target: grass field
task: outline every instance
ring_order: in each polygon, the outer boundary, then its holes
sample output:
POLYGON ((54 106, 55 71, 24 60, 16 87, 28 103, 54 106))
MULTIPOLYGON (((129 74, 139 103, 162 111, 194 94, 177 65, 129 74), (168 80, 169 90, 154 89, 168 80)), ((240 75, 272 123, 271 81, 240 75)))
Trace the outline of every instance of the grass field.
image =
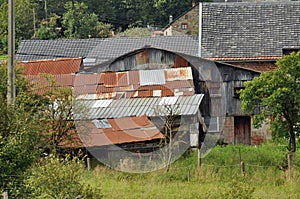
POLYGON ((95 166, 94 171, 87 172, 85 178, 86 182, 95 185, 101 182, 104 198, 189 198, 288 198, 300 198, 300 163, 298 155, 295 156, 293 163, 293 178, 290 180, 286 170, 287 166, 286 149, 282 146, 277 146, 269 144, 258 147, 240 146, 228 146, 224 147, 218 146, 202 159, 202 168, 199 176, 197 166, 197 152, 192 152, 184 158, 181 158, 172 164, 168 173, 163 169, 158 171, 142 174, 125 173, 113 170, 101 165, 95 166), (241 158, 245 164, 245 174, 242 175, 240 163, 241 158))

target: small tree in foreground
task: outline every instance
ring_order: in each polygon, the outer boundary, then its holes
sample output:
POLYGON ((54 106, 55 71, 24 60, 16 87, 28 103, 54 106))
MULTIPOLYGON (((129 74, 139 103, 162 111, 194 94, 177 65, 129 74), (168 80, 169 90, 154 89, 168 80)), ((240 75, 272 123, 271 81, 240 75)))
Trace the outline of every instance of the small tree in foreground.
POLYGON ((282 135, 282 132, 278 132, 279 128, 281 131, 285 130, 288 132, 286 136, 289 138, 289 148, 290 152, 296 152, 296 133, 299 129, 300 121, 300 68, 300 52, 294 53, 284 57, 276 62, 277 68, 273 71, 263 73, 258 77, 255 78, 251 81, 245 83, 245 89, 241 91, 242 106, 242 110, 251 114, 255 113, 254 120, 254 126, 259 127, 263 122, 269 118, 271 119, 271 126, 273 131, 273 135, 282 135))
POLYGON ((59 198, 64 199, 73 199, 77 198, 86 199, 98 199, 102 198, 102 193, 99 185, 95 187, 90 186, 88 183, 84 182, 84 174, 85 170, 83 162, 76 159, 72 160, 64 160, 50 157, 45 159, 36 167, 32 167, 29 173, 29 178, 25 181, 26 186, 31 194, 32 198, 40 199, 44 198, 53 199, 59 198))

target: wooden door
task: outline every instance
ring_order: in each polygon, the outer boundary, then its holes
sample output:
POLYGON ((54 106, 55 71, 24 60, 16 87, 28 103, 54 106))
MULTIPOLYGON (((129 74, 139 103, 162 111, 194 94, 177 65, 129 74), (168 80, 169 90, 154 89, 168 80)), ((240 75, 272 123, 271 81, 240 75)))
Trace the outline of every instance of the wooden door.
POLYGON ((251 143, 251 121, 249 116, 237 116, 235 117, 234 118, 234 143, 237 144, 243 144, 250 145, 251 143))

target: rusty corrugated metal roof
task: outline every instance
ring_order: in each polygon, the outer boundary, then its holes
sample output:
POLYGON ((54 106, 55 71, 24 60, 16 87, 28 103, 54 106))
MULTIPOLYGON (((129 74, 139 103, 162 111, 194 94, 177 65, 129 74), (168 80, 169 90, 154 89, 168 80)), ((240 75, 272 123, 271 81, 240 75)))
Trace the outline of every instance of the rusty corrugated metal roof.
POLYGON ((258 72, 265 72, 275 70, 276 68, 277 67, 275 62, 257 62, 253 61, 255 62, 232 62, 228 63, 230 64, 237 67, 246 69, 258 72))
POLYGON ((57 59, 43 60, 27 61, 19 62, 18 61, 17 66, 25 68, 24 69, 25 76, 26 75, 37 75, 42 73, 53 74, 53 75, 60 74, 68 74, 75 73, 79 72, 80 67, 82 63, 82 58, 64 58, 62 59, 57 59))
POLYGON ((71 74, 58 74, 56 75, 52 75, 49 77, 48 77, 41 75, 26 75, 25 77, 28 81, 29 85, 29 89, 30 89, 32 93, 38 94, 42 95, 46 93, 46 92, 54 89, 54 87, 67 88, 67 87, 71 88, 73 84, 74 78, 75 77, 71 74))
POLYGON ((86 147, 94 147, 110 145, 115 144, 119 144, 135 142, 140 142, 150 140, 163 138, 163 136, 159 130, 155 126, 145 115, 140 117, 130 117, 120 118, 108 119, 109 125, 110 123, 111 128, 103 128, 99 129, 91 122, 86 122, 78 128, 83 131, 80 131, 80 138, 86 147))

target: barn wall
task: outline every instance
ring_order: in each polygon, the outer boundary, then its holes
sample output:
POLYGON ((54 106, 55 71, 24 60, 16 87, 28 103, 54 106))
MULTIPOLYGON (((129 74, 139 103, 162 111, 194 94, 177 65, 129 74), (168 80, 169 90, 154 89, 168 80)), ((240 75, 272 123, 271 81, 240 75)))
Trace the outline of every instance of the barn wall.
MULTIPOLYGON (((194 79, 195 93, 204 93, 205 95, 200 105, 201 114, 209 128, 209 132, 214 133, 220 133, 223 140, 227 143, 234 143, 234 117, 248 116, 241 111, 241 101, 235 92, 235 91, 244 87, 244 83, 253 79, 254 77, 259 76, 259 73, 232 66, 230 66, 220 63, 181 54, 177 54, 162 50, 147 48, 135 53, 124 56, 112 63, 109 67, 110 71, 136 70, 151 69, 161 69, 173 67, 183 67, 192 66, 193 77, 194 79)), ((261 143, 261 140, 270 139, 270 134, 267 130, 269 127, 265 126, 261 129, 255 129, 251 125, 251 144, 257 144, 261 143)))

